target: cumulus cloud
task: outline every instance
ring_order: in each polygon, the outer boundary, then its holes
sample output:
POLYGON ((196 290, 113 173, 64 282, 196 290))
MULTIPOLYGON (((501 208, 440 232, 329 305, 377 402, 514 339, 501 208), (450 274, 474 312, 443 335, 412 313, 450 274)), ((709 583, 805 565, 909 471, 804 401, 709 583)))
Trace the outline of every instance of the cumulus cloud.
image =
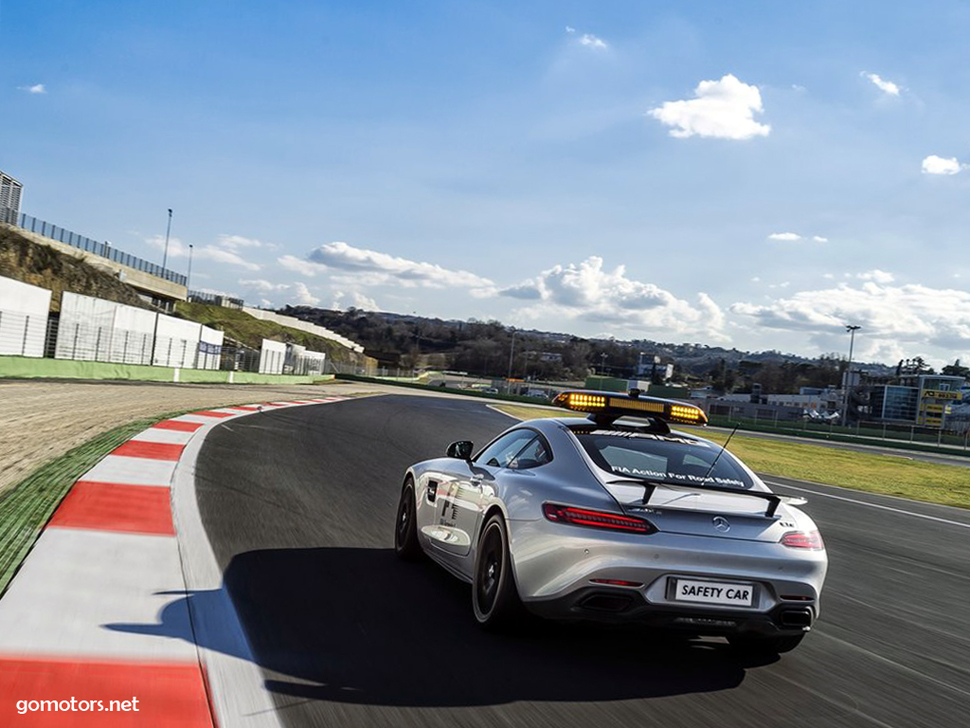
POLYGON ((671 127, 670 135, 677 138, 686 138, 694 136, 739 140, 749 139, 756 136, 767 136, 770 132, 770 125, 757 123, 754 119, 754 113, 764 113, 759 88, 743 83, 730 73, 717 81, 711 80, 701 81, 695 89, 695 98, 690 100, 669 101, 657 108, 650 110, 648 114, 665 125, 671 127))
POLYGON ((321 299, 313 294, 304 282, 298 282, 293 285, 293 298, 298 305, 315 306, 319 303, 321 299))
POLYGON ((380 311, 381 309, 374 299, 363 294, 358 291, 352 291, 348 294, 337 290, 334 294, 334 299, 331 308, 339 310, 352 307, 367 311, 380 311), (343 303, 346 298, 350 299, 349 303, 343 303))
POLYGON ((564 31, 568 34, 574 34, 576 31, 576 29, 570 26, 566 26, 564 31))
POLYGON ((863 280, 870 280, 880 284, 887 284, 895 281, 895 276, 891 273, 876 269, 857 274, 856 278, 863 280))
POLYGON ((926 157, 922 161, 921 170, 923 174, 944 175, 954 175, 962 171, 967 165, 960 163, 955 157, 951 158, 942 158, 936 155, 931 155, 926 157))
POLYGON ((343 242, 333 242, 321 246, 310 253, 306 262, 289 255, 278 259, 280 265, 296 272, 311 276, 324 272, 337 273, 337 282, 355 282, 361 285, 380 285, 395 284, 403 287, 446 288, 453 287, 471 289, 492 287, 492 281, 467 271, 447 269, 437 264, 416 261, 379 252, 355 247, 343 242))
POLYGON ((264 279, 241 279, 237 282, 245 288, 256 292, 264 296, 269 293, 286 291, 290 288, 289 284, 276 284, 264 279))
POLYGON ((592 34, 582 34, 579 40, 580 45, 598 50, 604 50, 608 48, 608 44, 600 38, 592 34))
POLYGON ((881 271, 871 271, 858 277, 869 276, 858 287, 845 283, 823 290, 800 291, 787 298, 775 300, 767 304, 736 303, 729 307, 729 312, 748 318, 767 328, 805 333, 814 336, 841 334, 847 321, 860 324, 873 347, 908 342, 921 347, 928 345, 957 350, 970 348, 970 292, 914 284, 892 285, 892 275, 881 271))
POLYGON ((766 239, 777 242, 797 242, 803 240, 809 239, 813 242, 820 243, 828 242, 828 238, 820 236, 814 235, 809 238, 793 232, 784 232, 780 233, 773 233, 768 235, 766 239))
MULTIPOLYGON (((223 238, 228 236, 223 236, 214 244, 199 246, 194 246, 192 253, 194 261, 205 260, 241 268, 251 271, 257 271, 261 269, 260 265, 247 260, 231 247, 226 247, 223 238)), ((169 241, 168 248, 168 258, 174 258, 189 257, 189 246, 179 238, 172 237, 169 241)), ((146 243, 159 250, 164 251, 165 247, 165 237, 161 235, 156 235, 146 239, 146 243)))
POLYGON ((900 96, 900 88, 897 84, 881 78, 878 74, 865 72, 863 71, 861 75, 871 81, 875 86, 888 95, 895 96, 900 96))
POLYGON ((237 235, 229 235, 223 234, 218 237, 217 246, 231 250, 237 250, 241 248, 275 248, 275 245, 265 243, 257 239, 252 239, 237 235))
POLYGON ((604 270, 602 257, 592 256, 579 264, 557 265, 517 285, 495 289, 494 295, 516 298, 527 303, 516 313, 521 316, 596 323, 611 329, 621 329, 627 332, 662 332, 666 334, 697 334, 724 341, 724 313, 706 293, 698 293, 697 303, 692 304, 655 285, 628 278, 623 264, 612 270, 604 270))
POLYGON ((47 93, 47 90, 45 84, 40 83, 35 85, 17 87, 18 89, 34 95, 42 95, 47 93))

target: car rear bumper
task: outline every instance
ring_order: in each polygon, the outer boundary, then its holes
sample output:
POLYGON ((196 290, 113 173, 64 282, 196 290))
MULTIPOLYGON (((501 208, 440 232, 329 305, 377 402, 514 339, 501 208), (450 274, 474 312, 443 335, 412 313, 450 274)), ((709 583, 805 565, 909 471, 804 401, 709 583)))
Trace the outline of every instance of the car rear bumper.
POLYGON ((782 603, 765 612, 687 605, 649 604, 639 589, 589 585, 564 596, 553 599, 526 601, 525 605, 529 611, 543 618, 560 621, 581 621, 617 625, 635 625, 700 635, 728 635, 741 634, 763 636, 783 636, 799 634, 810 630, 817 616, 816 603, 782 603))
POLYGON ((518 522, 512 532, 513 563, 518 591, 526 607, 538 615, 559 620, 584 620, 619 624, 636 623, 703 634, 749 633, 767 635, 795 635, 810 629, 819 614, 819 598, 827 569, 827 557, 824 551, 795 550, 776 543, 722 539, 659 532, 648 536, 632 534, 600 534, 591 530, 542 522, 518 522), (676 579, 748 586, 754 591, 750 604, 745 606, 678 601, 672 587, 676 579), (629 582, 632 586, 612 586, 616 581, 629 582))

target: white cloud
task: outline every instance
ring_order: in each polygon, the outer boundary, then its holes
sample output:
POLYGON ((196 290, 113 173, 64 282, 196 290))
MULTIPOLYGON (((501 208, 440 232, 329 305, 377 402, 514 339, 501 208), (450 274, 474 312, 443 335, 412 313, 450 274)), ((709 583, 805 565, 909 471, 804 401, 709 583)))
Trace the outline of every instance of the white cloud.
POLYGON ((759 276, 755 276, 750 279, 751 281, 756 283, 761 281, 761 279, 759 276))
POLYGON ((337 282, 356 283, 360 285, 380 285, 395 284, 404 287, 447 288, 451 287, 471 289, 489 288, 493 285, 491 281, 467 271, 447 269, 437 264, 415 261, 375 251, 353 247, 344 242, 333 242, 321 246, 310 253, 306 262, 290 256, 284 256, 277 261, 286 268, 312 276, 327 271, 338 271, 344 274, 333 279, 337 282))
POLYGON ((349 297, 351 302, 345 306, 343 302, 349 295, 337 290, 334 294, 334 300, 330 308, 338 310, 353 307, 357 309, 368 311, 380 311, 381 309, 374 299, 363 294, 358 291, 350 291, 349 297))
POLYGON ((576 29, 570 26, 566 26, 565 28, 565 32, 569 34, 574 34, 576 31, 576 29))
POLYGON ((580 44, 586 47, 599 50, 604 50, 608 48, 608 44, 600 38, 594 35, 586 33, 582 35, 579 39, 580 44))
POLYGON ((880 284, 886 284, 895 281, 895 277, 893 274, 877 269, 873 269, 873 270, 857 274, 856 278, 863 280, 870 280, 880 284))
POLYGON ((828 238, 820 236, 814 235, 809 238, 793 232, 783 232, 781 233, 772 233, 767 236, 768 240, 779 242, 797 242, 803 240, 809 239, 813 242, 820 243, 824 243, 828 242, 828 238))
POLYGON ((869 80, 882 91, 887 94, 893 96, 900 96, 900 87, 896 84, 887 80, 882 79, 878 74, 863 72, 860 74, 869 80))
MULTIPOLYGON (((236 251, 222 246, 224 245, 223 236, 214 245, 194 246, 192 256, 194 261, 206 260, 227 265, 235 266, 251 271, 257 271, 261 269, 260 265, 246 260, 236 251)), ((168 258, 187 258, 189 254, 189 246, 180 239, 173 237, 169 239, 168 250, 168 258)), ((160 234, 147 239, 146 243, 161 251, 165 250, 165 237, 160 234)))
POLYGON ((888 349, 904 341, 912 351, 928 346, 940 347, 952 351, 970 348, 970 291, 932 288, 917 284, 892 285, 891 275, 881 271, 871 271, 859 277, 870 276, 858 288, 846 283, 822 290, 800 291, 787 298, 775 300, 766 305, 736 303, 728 308, 732 313, 751 318, 766 328, 804 333, 820 338, 843 333, 845 323, 856 323, 863 327, 862 332, 873 351, 880 347, 888 349))
POLYGON ((753 117, 755 113, 762 113, 763 109, 760 92, 756 86, 743 83, 731 74, 727 74, 718 81, 710 80, 700 82, 696 88, 694 99, 665 102, 661 107, 650 110, 648 114, 671 128, 670 135, 677 138, 686 138, 694 136, 739 140, 749 139, 756 136, 767 136, 770 132, 770 125, 756 123, 753 117))
POLYGON ((290 288, 289 284, 275 284, 264 279, 241 279, 237 282, 245 288, 252 290, 262 295, 265 295, 274 292, 286 291, 290 288))
POLYGON ((315 306, 319 303, 321 299, 313 294, 303 282, 298 282, 293 285, 294 290, 293 299, 300 305, 315 306))
POLYGON ((623 330, 629 335, 640 336, 648 332, 661 332, 665 335, 699 335, 723 341, 724 313, 707 294, 699 292, 696 305, 685 301, 651 283, 644 283, 627 277, 625 267, 621 265, 610 271, 604 270, 602 257, 592 256, 579 264, 557 265, 535 277, 516 285, 495 290, 493 294, 522 300, 526 305, 515 313, 531 319, 566 320, 600 324, 611 330, 623 330))
POLYGON ((28 86, 24 86, 18 87, 18 89, 34 95, 42 95, 47 93, 45 84, 40 83, 28 86))
POLYGON ((252 239, 237 235, 231 235, 221 234, 216 244, 221 247, 232 250, 237 250, 240 248, 274 248, 274 245, 264 243, 256 239, 252 239))
POLYGON ((936 155, 931 155, 924 158, 922 161, 921 169, 923 173, 937 175, 955 175, 964 169, 967 165, 961 164, 955 157, 951 158, 942 158, 936 155))

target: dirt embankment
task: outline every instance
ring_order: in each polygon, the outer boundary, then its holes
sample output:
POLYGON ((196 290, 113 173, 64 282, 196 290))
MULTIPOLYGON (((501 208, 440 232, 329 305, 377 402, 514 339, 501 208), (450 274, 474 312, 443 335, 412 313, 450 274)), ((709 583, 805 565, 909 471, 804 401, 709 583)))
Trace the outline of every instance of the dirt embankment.
POLYGON ((152 308, 132 289, 108 271, 100 269, 79 258, 59 251, 52 247, 34 242, 7 225, 0 225, 0 275, 52 291, 51 312, 60 311, 61 294, 66 291, 148 309, 152 308))

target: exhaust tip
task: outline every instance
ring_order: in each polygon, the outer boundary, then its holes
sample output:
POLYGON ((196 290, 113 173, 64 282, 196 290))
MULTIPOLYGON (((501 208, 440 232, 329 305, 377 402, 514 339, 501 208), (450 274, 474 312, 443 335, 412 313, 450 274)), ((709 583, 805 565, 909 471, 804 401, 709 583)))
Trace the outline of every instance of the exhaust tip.
POLYGON ((798 628, 804 628, 811 627, 813 618, 811 610, 806 608, 801 609, 790 609, 784 610, 780 613, 779 620, 780 624, 785 627, 798 628))

